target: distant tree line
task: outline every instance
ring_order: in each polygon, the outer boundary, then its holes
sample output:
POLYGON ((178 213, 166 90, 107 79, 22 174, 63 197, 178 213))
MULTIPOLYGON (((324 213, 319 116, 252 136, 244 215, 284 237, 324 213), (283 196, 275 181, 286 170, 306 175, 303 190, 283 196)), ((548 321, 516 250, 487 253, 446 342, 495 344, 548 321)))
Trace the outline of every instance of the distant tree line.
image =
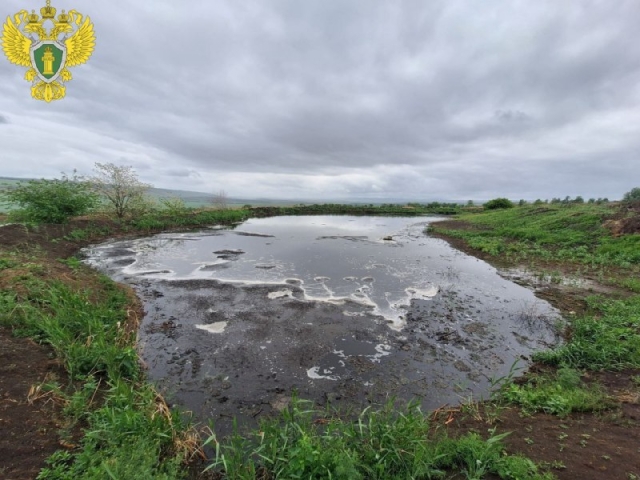
POLYGON ((558 198, 553 198, 550 200, 547 199, 545 200, 538 199, 533 202, 534 205, 547 204, 559 204, 563 205, 588 203, 591 204, 604 204, 609 203, 609 199, 605 197, 606 198, 589 198, 586 203, 582 196, 576 196, 573 200, 570 196, 566 196, 564 199, 558 198))
MULTIPOLYGON (((151 186, 140 181, 131 166, 119 166, 112 163, 95 163, 93 177, 82 177, 75 172, 70 176, 63 173, 61 179, 45 180, 32 180, 0 189, 0 201, 19 207, 9 213, 13 221, 33 223, 65 223, 68 218, 99 210, 119 219, 128 218, 141 218, 150 213, 182 217, 192 212, 180 197, 164 198, 155 200, 146 195, 151 186)), ((503 209, 516 207, 513 201, 503 197, 490 200, 477 208, 471 199, 465 205, 455 202, 412 202, 404 204, 384 203, 379 205, 367 204, 341 204, 331 203, 277 207, 261 207, 253 208, 248 204, 242 208, 251 212, 251 216, 258 217, 281 215, 345 214, 354 215, 383 215, 456 214, 462 211, 503 209)), ((586 202, 582 196, 549 199, 536 199, 532 205, 551 204, 561 205, 590 204, 608 204, 609 198, 589 198, 586 202)), ((640 204, 640 188, 634 188, 623 195, 622 205, 631 205, 635 210, 640 204)), ((225 190, 220 190, 211 202, 216 210, 228 210, 228 199, 225 190)), ((527 201, 522 199, 517 202, 518 206, 528 205, 527 201)))

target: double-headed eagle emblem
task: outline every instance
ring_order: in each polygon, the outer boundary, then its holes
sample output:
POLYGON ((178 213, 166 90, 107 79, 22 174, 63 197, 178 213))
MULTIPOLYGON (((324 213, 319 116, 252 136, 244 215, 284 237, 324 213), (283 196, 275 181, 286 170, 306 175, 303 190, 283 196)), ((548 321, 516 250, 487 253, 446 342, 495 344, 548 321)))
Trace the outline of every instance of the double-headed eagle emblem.
POLYGON ((25 9, 14 15, 13 20, 9 16, 3 27, 2 48, 11 63, 28 68, 24 78, 32 83, 31 92, 33 98, 49 102, 63 98, 66 91, 65 83, 71 80, 72 76, 68 68, 85 63, 92 54, 95 44, 93 25, 88 17, 84 18, 79 12, 72 10, 67 13, 63 10, 56 18, 56 11, 47 0, 46 6, 40 9, 41 17, 33 11, 30 15, 25 9), (44 25, 49 25, 48 30, 44 25))

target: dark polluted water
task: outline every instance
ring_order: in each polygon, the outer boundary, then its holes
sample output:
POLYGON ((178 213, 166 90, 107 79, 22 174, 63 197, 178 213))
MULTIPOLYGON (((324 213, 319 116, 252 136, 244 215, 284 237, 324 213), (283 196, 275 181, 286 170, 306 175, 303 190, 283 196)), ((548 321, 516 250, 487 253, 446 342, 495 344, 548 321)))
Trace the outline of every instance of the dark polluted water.
POLYGON ((140 355, 148 367, 148 376, 171 402, 193 412, 196 421, 214 420, 218 434, 228 433, 234 417, 247 424, 286 407, 293 390, 322 406, 328 402, 341 407, 381 404, 393 397, 404 400, 418 399, 426 410, 488 395, 492 380, 508 375, 516 361, 524 368, 532 351, 548 348, 558 342, 555 326, 561 319, 557 311, 530 291, 499 276, 495 268, 482 261, 451 248, 446 242, 426 236, 424 230, 434 217, 284 216, 249 220, 233 229, 212 228, 198 232, 161 234, 146 238, 110 242, 86 249, 87 262, 118 281, 132 285, 143 300, 146 313, 139 331, 140 355))

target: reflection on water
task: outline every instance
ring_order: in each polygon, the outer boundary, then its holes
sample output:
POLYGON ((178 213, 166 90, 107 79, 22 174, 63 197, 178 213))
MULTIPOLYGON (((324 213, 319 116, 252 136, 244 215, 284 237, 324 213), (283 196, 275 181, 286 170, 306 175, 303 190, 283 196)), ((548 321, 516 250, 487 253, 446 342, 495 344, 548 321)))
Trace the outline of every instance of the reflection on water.
POLYGON ((331 390, 331 399, 380 399, 386 395, 419 396, 428 407, 456 401, 459 388, 475 393, 486 391, 489 376, 506 374, 514 361, 556 341, 552 325, 559 318, 555 310, 528 290, 500 277, 494 268, 422 233, 432 218, 313 216, 251 219, 233 230, 213 229, 195 233, 157 235, 147 238, 114 242, 87 249, 88 262, 117 279, 133 284, 145 301, 147 314, 141 328, 141 343, 151 377, 164 384, 180 402, 204 417, 247 414, 296 388, 319 401, 331 390))

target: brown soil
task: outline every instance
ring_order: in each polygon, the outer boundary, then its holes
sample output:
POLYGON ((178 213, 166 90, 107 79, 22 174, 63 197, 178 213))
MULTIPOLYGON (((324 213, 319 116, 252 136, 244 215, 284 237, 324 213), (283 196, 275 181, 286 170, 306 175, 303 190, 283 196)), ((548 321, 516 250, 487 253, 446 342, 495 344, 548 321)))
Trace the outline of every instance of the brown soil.
POLYGON ((59 419, 59 407, 51 400, 43 399, 29 403, 29 391, 33 385, 39 385, 46 378, 65 378, 64 371, 54 359, 52 351, 28 339, 13 337, 10 331, 0 328, 0 432, 0 478, 11 480, 34 479, 44 464, 44 459, 61 447, 59 432, 61 425, 59 419))
MULTIPOLYGON (((434 417, 453 434, 473 430, 486 435, 489 428, 497 427, 497 432, 513 432, 504 440, 510 453, 522 453, 537 462, 544 462, 559 479, 623 479, 640 478, 640 386, 637 382, 640 371, 592 373, 588 380, 599 381, 616 402, 615 408, 596 414, 574 414, 566 418, 542 414, 523 416, 518 409, 510 408, 501 411, 497 420, 490 424, 490 406, 454 408, 437 412, 434 417)), ((61 406, 48 396, 29 403, 29 389, 54 376, 64 384, 65 375, 50 349, 27 339, 14 337, 8 329, 0 330, 0 479, 33 479, 44 465, 45 459, 57 449, 73 447, 70 443, 61 441, 60 430, 63 425, 60 412, 61 406)), ((45 263, 42 275, 86 286, 90 279, 73 271, 56 259, 70 257, 86 244, 104 239, 104 235, 78 241, 62 239, 75 229, 91 226, 110 229, 109 237, 125 234, 114 223, 104 220, 81 219, 64 226, 45 226, 33 231, 17 225, 0 227, 0 249, 39 252, 38 257, 45 263)), ((574 292, 572 297, 566 290, 559 289, 543 294, 565 312, 578 311, 586 292, 574 292)), ((500 268, 509 265, 470 249, 459 239, 447 239, 455 247, 489 261, 500 268)), ((470 228, 455 221, 447 224, 448 228, 470 228)), ((11 279, 0 277, 0 288, 7 288, 11 279)), ((132 312, 140 312, 138 303, 132 298, 132 312)))
POLYGON ((471 414, 467 409, 457 409, 450 413, 440 414, 439 422, 451 420, 447 427, 451 435, 472 430, 484 436, 489 429, 496 427, 496 433, 512 432, 504 441, 510 453, 520 453, 548 467, 561 480, 631 479, 640 474, 640 431, 639 427, 640 409, 637 400, 637 391, 631 397, 627 388, 632 377, 639 372, 625 372, 618 374, 605 374, 599 379, 608 391, 614 391, 615 385, 622 386, 620 399, 625 401, 616 408, 597 414, 573 414, 565 418, 540 413, 529 416, 523 415, 518 408, 507 408, 499 412, 499 420, 491 422, 491 407, 482 408, 471 414), (633 398, 635 403, 625 403, 633 398))
POLYGON ((627 234, 635 234, 640 233, 640 201, 637 201, 631 204, 621 206, 618 212, 609 220, 603 225, 610 230, 614 236, 617 236, 627 234))

